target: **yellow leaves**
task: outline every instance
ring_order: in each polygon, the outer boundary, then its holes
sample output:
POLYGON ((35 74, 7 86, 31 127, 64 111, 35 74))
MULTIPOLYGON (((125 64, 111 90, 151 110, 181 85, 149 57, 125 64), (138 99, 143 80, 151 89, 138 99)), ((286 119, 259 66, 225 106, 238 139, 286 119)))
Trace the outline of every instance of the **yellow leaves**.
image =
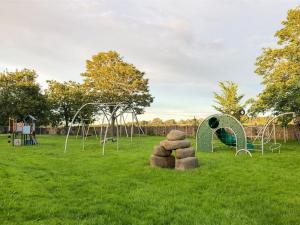
POLYGON ((92 60, 87 60, 86 72, 81 75, 84 77, 84 86, 89 87, 90 91, 92 89, 95 95, 97 95, 103 99, 108 99, 114 102, 119 102, 123 100, 136 99, 138 95, 144 94, 144 99, 152 101, 152 97, 148 92, 148 80, 143 78, 144 73, 138 70, 134 65, 124 62, 118 53, 111 51, 106 53, 102 52, 96 55, 92 56, 92 60))
POLYGON ((51 80, 52 81, 47 81, 48 85, 48 90, 47 88, 45 92, 49 100, 59 103, 60 102, 69 101, 70 98, 77 99, 75 98, 80 98, 78 101, 84 97, 82 96, 86 94, 85 93, 82 86, 78 83, 73 81, 69 81, 61 83, 57 81, 51 80))
POLYGON ((292 9, 288 11, 288 15, 286 20, 281 23, 285 26, 282 29, 276 32, 275 36, 279 38, 278 44, 297 43, 299 44, 300 42, 300 8, 298 7, 299 8, 292 9))
POLYGON ((3 71, 5 72, 0 73, 0 83, 8 83, 17 85, 22 86, 26 86, 31 87, 35 86, 37 87, 39 86, 37 82, 36 81, 37 75, 35 71, 34 70, 30 70, 25 68, 25 69, 20 70, 16 70, 13 72, 3 71))

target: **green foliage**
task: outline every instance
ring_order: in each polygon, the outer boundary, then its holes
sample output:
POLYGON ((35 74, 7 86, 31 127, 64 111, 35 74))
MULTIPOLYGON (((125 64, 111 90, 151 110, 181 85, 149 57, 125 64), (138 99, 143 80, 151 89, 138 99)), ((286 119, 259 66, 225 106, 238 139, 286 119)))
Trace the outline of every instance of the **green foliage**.
MULTIPOLYGON (((51 80, 52 81, 47 81, 48 87, 45 92, 49 103, 51 106, 51 120, 52 126, 60 125, 63 121, 66 127, 68 127, 69 123, 79 108, 84 104, 89 102, 89 97, 86 93, 81 84, 77 83, 78 82, 70 81, 61 83, 57 81, 51 80)), ((92 116, 93 114, 94 108, 89 106, 85 108, 77 119, 79 120, 82 119, 92 120, 92 116)))
POLYGON ((3 106, 0 111, 0 124, 3 125, 7 124, 9 117, 13 117, 19 119, 23 119, 26 115, 30 114, 37 118, 39 124, 46 124, 49 111, 46 100, 41 92, 41 89, 39 85, 36 80, 37 76, 36 71, 27 69, 13 71, 11 72, 5 71, 0 73, 0 105, 3 106))
MULTIPOLYGON (((148 106, 153 102, 153 98, 149 92, 148 79, 144 79, 144 72, 139 71, 135 66, 124 61, 117 52, 113 51, 108 52, 101 52, 96 55, 92 56, 92 59, 86 61, 86 72, 81 74, 84 78, 84 86, 86 91, 91 97, 93 99, 102 103, 124 103, 126 108, 132 107, 138 115, 144 112, 144 108, 148 106)), ((117 115, 114 114, 115 107, 111 106, 107 109, 112 115, 111 120, 111 128, 112 136, 116 135, 114 123, 115 124, 117 115)))
POLYGON ((40 142, 39 146, 14 148, 6 143, 7 137, 0 136, 0 206, 0 220, 3 225, 18 225, 22 224, 39 225, 43 224, 52 225, 126 225, 130 224, 139 225, 218 225, 299 225, 300 217, 299 211, 300 205, 299 193, 300 179, 299 161, 300 153, 299 145, 293 142, 282 146, 281 154, 266 152, 263 158, 259 152, 253 154, 253 158, 245 156, 234 157, 234 150, 226 147, 220 148, 213 153, 208 154, 201 152, 196 153, 200 163, 200 168, 183 172, 149 167, 149 159, 153 146, 160 142, 165 137, 135 137, 131 145, 130 139, 122 138, 119 143, 119 151, 116 151, 116 144, 108 143, 105 157, 101 156, 99 142, 93 138, 89 138, 86 142, 86 150, 82 151, 81 141, 71 137, 68 153, 64 154, 62 148, 64 141, 64 136, 38 136, 40 142))
POLYGON ((263 79, 262 83, 264 87, 263 91, 258 95, 256 100, 252 105, 250 109, 252 114, 263 113, 270 110, 274 113, 277 114, 284 112, 292 111, 300 113, 300 37, 300 7, 288 11, 287 19, 282 22, 283 28, 276 32, 275 37, 278 37, 278 47, 274 48, 264 48, 262 55, 257 58, 255 72, 263 79))
POLYGON ((164 123, 167 127, 168 126, 176 125, 176 121, 174 119, 171 119, 164 121, 164 123))
POLYGON ((154 118, 150 123, 152 125, 156 126, 160 126, 164 124, 162 119, 158 118, 154 118))
POLYGON ((244 96, 245 95, 238 95, 238 85, 233 82, 229 81, 224 81, 226 82, 219 82, 219 86, 221 90, 221 93, 219 94, 215 92, 214 91, 214 95, 215 101, 217 105, 213 105, 214 108, 219 112, 231 115, 235 117, 239 120, 241 119, 241 115, 240 111, 245 107, 245 104, 241 104, 241 101, 244 96))
POLYGON ((86 61, 86 72, 81 74, 84 78, 84 85, 88 94, 89 93, 95 100, 105 103, 118 103, 123 102, 130 106, 134 107, 137 113, 142 113, 144 108, 148 106, 153 102, 153 98, 149 92, 148 79, 144 79, 144 72, 139 71, 135 66, 124 61, 117 52, 113 51, 101 52, 96 55, 92 56, 92 59, 86 61))
POLYGON ((151 121, 148 121, 148 123, 144 125, 155 126, 172 126, 176 125, 181 126, 198 126, 202 121, 202 119, 198 119, 194 118, 195 119, 189 119, 177 121, 174 119, 170 119, 163 121, 163 120, 159 118, 155 118, 151 121))
POLYGON ((252 126, 265 125, 270 118, 271 117, 256 117, 244 116, 242 117, 243 125, 250 126, 252 126))
POLYGON ((187 126, 192 126, 190 125, 196 126, 200 125, 200 124, 203 120, 204 119, 200 119, 192 118, 194 119, 189 119, 183 120, 183 119, 177 122, 178 125, 187 126))

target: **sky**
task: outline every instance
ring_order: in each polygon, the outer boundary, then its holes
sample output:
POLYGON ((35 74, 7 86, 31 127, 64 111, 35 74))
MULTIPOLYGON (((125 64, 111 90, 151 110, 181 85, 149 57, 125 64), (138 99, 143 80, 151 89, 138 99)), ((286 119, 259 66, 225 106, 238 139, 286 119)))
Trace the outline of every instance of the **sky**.
POLYGON ((181 119, 202 118, 214 113, 213 105, 213 92, 219 90, 218 85, 219 81, 231 80, 239 85, 240 93, 245 95, 245 100, 256 96, 262 88, 260 84, 261 80, 254 72, 256 59, 261 53, 263 47, 272 47, 276 46, 275 32, 282 27, 281 21, 285 19, 288 10, 300 4, 298 0, 148 0, 75 0, 71 1, 61 0, 0 0, 0 71, 26 68, 35 69, 39 75, 39 82, 46 88, 45 81, 51 79, 62 81, 69 80, 82 81, 80 74, 85 71, 85 61, 99 52, 113 50, 118 51, 125 61, 133 64, 142 71, 146 72, 146 76, 149 80, 151 94, 155 97, 154 102, 146 111, 142 119, 151 119, 157 117, 164 119, 181 119))

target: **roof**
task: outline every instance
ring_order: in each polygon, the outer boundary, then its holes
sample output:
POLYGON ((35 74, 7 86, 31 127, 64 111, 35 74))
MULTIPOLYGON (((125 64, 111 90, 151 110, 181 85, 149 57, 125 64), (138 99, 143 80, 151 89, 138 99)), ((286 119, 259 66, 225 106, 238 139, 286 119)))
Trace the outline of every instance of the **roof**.
POLYGON ((36 121, 37 119, 31 115, 27 115, 24 120, 27 120, 25 119, 30 118, 32 121, 36 121))

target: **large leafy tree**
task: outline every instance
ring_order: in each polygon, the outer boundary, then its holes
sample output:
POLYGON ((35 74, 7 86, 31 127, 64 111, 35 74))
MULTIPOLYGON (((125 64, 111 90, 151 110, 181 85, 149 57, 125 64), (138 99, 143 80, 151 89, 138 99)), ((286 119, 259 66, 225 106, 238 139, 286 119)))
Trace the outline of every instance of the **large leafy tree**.
POLYGON ((239 121, 241 118, 241 112, 245 106, 245 104, 242 104, 241 101, 244 96, 245 95, 239 95, 238 92, 238 85, 235 83, 230 81, 227 81, 223 82, 219 82, 219 86, 221 90, 221 92, 220 93, 214 92, 215 103, 217 103, 212 107, 215 109, 219 112, 232 115, 238 119, 239 121))
POLYGON ((296 8, 288 11, 287 19, 282 22, 283 28, 276 32, 275 37, 278 38, 277 47, 273 48, 264 48, 262 55, 257 58, 255 71, 262 79, 263 90, 257 97, 251 107, 252 114, 263 113, 267 111, 272 111, 275 115, 283 112, 292 111, 300 113, 300 6, 296 8))
POLYGON ((158 126, 164 125, 163 120, 159 118, 155 118, 151 121, 151 125, 158 126))
POLYGON ((9 117, 13 117, 17 119, 23 119, 26 115, 30 114, 34 116, 38 119, 39 124, 47 124, 48 109, 48 105, 39 85, 36 80, 38 76, 34 70, 23 69, 21 70, 17 70, 13 72, 5 71, 0 73, 0 103, 1 107, 0 114, 0 124, 4 125, 7 124, 9 117))
MULTIPOLYGON (((86 61, 86 72, 82 73, 84 80, 84 86, 88 93, 97 101, 104 103, 125 103, 126 107, 133 107, 138 114, 143 112, 145 107, 149 106, 153 102, 153 98, 149 92, 148 79, 144 78, 145 73, 139 70, 133 65, 124 61, 122 57, 116 51, 111 51, 107 52, 101 52, 95 55, 89 60, 86 61)), ((108 110, 112 115, 112 126, 113 128, 116 117, 113 113, 114 107, 109 107, 108 110)))
MULTIPOLYGON (((47 82, 49 87, 45 91, 48 101, 51 107, 51 111, 50 115, 52 127, 53 126, 64 124, 67 128, 72 119, 76 112, 81 106, 89 101, 89 99, 84 90, 81 84, 73 81, 61 82, 63 83, 53 80, 47 82)), ((77 120, 78 121, 82 119, 88 121, 92 120, 93 111, 93 107, 87 107, 81 113, 77 120)))
POLYGON ((172 119, 167 119, 169 120, 164 121, 164 123, 167 127, 168 126, 176 125, 176 120, 172 119))

